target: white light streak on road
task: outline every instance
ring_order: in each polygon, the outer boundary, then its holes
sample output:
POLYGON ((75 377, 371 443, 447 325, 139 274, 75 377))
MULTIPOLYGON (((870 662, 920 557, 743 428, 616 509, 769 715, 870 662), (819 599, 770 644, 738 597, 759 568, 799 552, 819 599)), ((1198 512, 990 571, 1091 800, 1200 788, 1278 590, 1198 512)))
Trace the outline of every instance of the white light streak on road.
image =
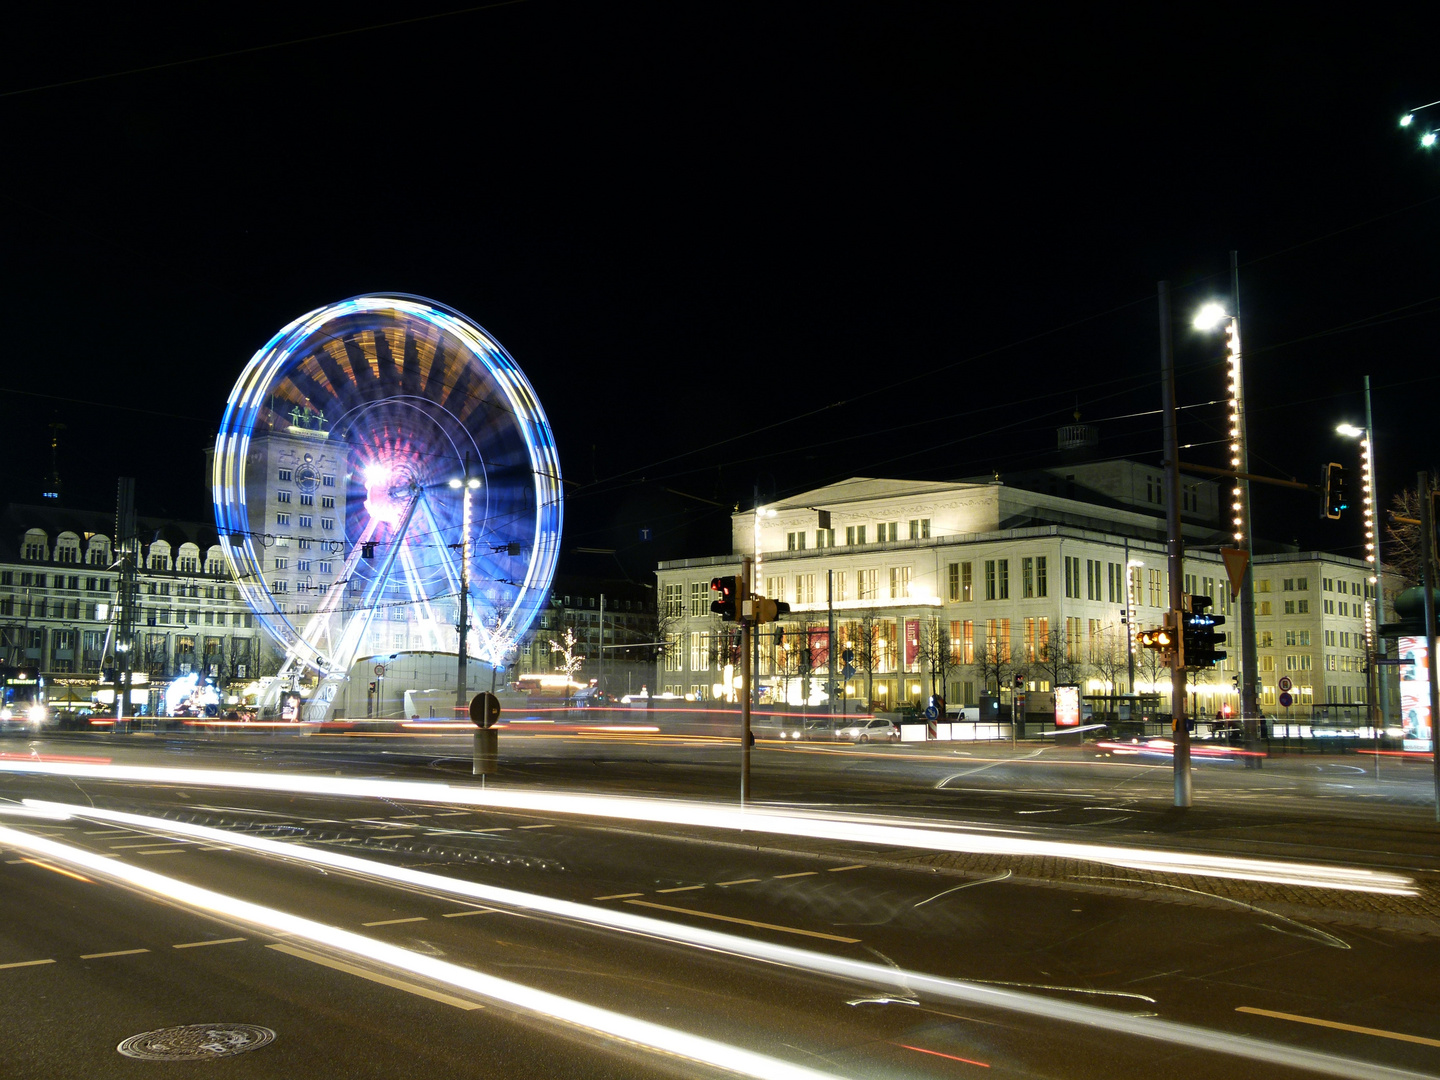
MULTIPOLYGON (((1419 1080, 1420 1074, 1165 1020, 1115 1012, 1097 1007, 1054 1000, 994 985, 947 978, 745 938, 722 932, 674 924, 650 917, 496 887, 323 850, 181 822, 83 806, 37 802, 36 807, 52 813, 108 821, 211 840, 224 839, 228 846, 426 890, 566 919, 857 982, 862 985, 891 987, 909 995, 921 993, 937 999, 989 1007, 1262 1062, 1359 1080, 1419 1080)), ((116 863, 96 857, 102 872, 116 863)), ((0 843, 6 842, 5 830, 0 827, 0 843)))
POLYGON ((750 1077, 783 1080, 834 1080, 834 1075, 596 1007, 404 949, 385 942, 167 877, 75 847, 0 826, 0 844, 79 867, 167 900, 245 923, 336 951, 363 962, 377 963, 625 1042, 750 1077))
POLYGON ((0 771, 120 781, 233 788, 299 794, 484 807, 540 814, 563 814, 795 836, 834 841, 975 854, 1064 858, 1148 871, 1402 896, 1419 895, 1412 879, 1403 875, 1363 869, 1006 836, 902 819, 790 810, 766 810, 703 802, 490 788, 463 788, 437 783, 312 776, 266 772, 17 760, 0 760, 0 771))

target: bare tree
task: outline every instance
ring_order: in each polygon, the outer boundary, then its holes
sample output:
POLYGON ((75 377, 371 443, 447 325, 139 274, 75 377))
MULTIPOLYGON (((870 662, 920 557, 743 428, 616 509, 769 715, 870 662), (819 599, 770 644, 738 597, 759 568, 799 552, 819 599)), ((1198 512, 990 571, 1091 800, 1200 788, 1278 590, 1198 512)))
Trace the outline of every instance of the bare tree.
POLYGON ((859 612, 857 619, 847 623, 847 636, 854 654, 854 666, 866 676, 866 707, 870 709, 873 698, 873 685, 875 673, 882 668, 885 653, 882 624, 877 612, 872 609, 859 612))
POLYGON ((1052 686, 1079 683, 1086 665, 1079 655, 1079 641, 1071 641, 1064 626, 1058 624, 1037 647, 1035 660, 1030 665, 1032 672, 1047 679, 1052 686))
POLYGON ((1135 661, 1137 680, 1149 683, 1154 689, 1169 680, 1170 667, 1166 660, 1168 654, 1158 649, 1141 648, 1136 650, 1135 661))
POLYGON ((573 681, 585 661, 586 657, 575 652, 576 641, 573 627, 567 627, 561 641, 550 639, 549 643, 552 653, 560 653, 563 659, 561 663, 556 665, 556 670, 564 672, 568 680, 573 681))
POLYGON ((948 625, 933 615, 928 624, 922 624, 917 653, 917 658, 930 675, 931 694, 943 698, 947 696, 950 674, 961 666, 955 650, 955 644, 951 638, 948 625))
POLYGON ((983 690, 991 692, 998 696, 1000 688, 1011 685, 1015 674, 1023 674, 1023 669, 1015 663, 1007 643, 987 635, 975 643, 974 660, 970 666, 974 669, 983 690))
POLYGON ((1123 685, 1127 693, 1133 689, 1129 684, 1129 655, 1124 635, 1108 627, 1099 639, 1093 642, 1088 658, 1089 666, 1097 678, 1109 685, 1111 694, 1118 693, 1123 685))
POLYGON ((1398 578, 1401 588, 1418 585, 1423 577, 1421 528, 1418 524, 1420 519, 1420 502, 1417 489, 1407 488, 1393 495, 1391 511, 1392 521, 1386 527, 1386 545, 1383 552, 1385 564, 1391 574, 1398 578), (1392 519, 1396 517, 1405 518, 1417 524, 1392 519))

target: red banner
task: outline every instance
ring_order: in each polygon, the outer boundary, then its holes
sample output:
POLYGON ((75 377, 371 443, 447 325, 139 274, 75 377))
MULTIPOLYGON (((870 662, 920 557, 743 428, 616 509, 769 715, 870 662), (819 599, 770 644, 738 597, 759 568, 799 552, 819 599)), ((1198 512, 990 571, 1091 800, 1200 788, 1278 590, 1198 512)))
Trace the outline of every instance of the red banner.
POLYGON ((827 628, 809 627, 808 632, 808 643, 811 655, 811 670, 818 670, 829 665, 829 633, 827 628))
POLYGON ((920 645, 920 619, 906 619, 905 624, 905 669, 910 670, 914 669, 917 663, 920 645))

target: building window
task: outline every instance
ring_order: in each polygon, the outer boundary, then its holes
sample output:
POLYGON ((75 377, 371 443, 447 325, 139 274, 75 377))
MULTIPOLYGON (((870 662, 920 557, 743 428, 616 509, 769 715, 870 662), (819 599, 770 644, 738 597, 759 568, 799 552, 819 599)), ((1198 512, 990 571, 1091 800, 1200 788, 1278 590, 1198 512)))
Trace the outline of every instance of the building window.
POLYGON ((333 530, 334 526, 334 518, 322 517, 321 522, 321 528, 324 530, 333 530))
POLYGON ((930 531, 931 523, 930 519, 911 519, 908 524, 909 526, 909 539, 913 540, 930 539, 930 531))
POLYGON ((1036 596, 1042 598, 1048 597, 1048 573, 1046 556, 1037 556, 1036 561, 1036 596))
POLYGON ((314 502, 314 494, 304 493, 299 494, 299 501, 300 505, 306 505, 313 506, 314 502))
POLYGON ((898 522, 877 523, 877 533, 876 542, 893 542, 899 540, 898 522))
POLYGON ((793 551, 798 550, 805 550, 806 535, 803 531, 787 533, 787 550, 793 551))
POLYGON ((990 601, 995 600, 997 595, 996 590, 996 564, 995 560, 986 560, 984 565, 985 573, 985 600, 990 601))
POLYGON ((1271 586, 1271 581, 1268 579, 1255 579, 1253 582, 1254 591, 1258 593, 1269 593, 1272 591, 1271 586))
POLYGON ((857 570, 858 599, 862 601, 867 600, 874 600, 878 598, 878 571, 875 569, 857 570))
POLYGON ((678 618, 683 616, 683 587, 678 582, 664 585, 662 618, 678 618))
POLYGON ((847 545, 862 545, 866 543, 866 530, 868 528, 864 525, 847 526, 846 531, 846 539, 847 545))
POLYGON ((277 502, 287 504, 291 502, 291 493, 288 491, 276 491, 276 498, 277 502))
POLYGON ((335 487, 335 479, 334 475, 324 475, 322 478, 322 486, 327 487, 335 487))
POLYGON ((1296 602, 1297 608, 1297 613, 1302 614, 1308 614, 1309 610, 1309 604, 1308 599, 1301 599, 1296 602))
POLYGON ((284 482, 288 482, 292 480, 292 471, 289 469, 280 469, 278 472, 278 479, 284 482))
POLYGON ((800 604, 814 604, 814 574, 805 574, 795 576, 795 603, 800 604))
POLYGON ((319 572, 327 574, 331 572, 331 563, 329 562, 323 561, 318 564, 319 572))
POLYGON ((313 520, 310 516, 302 515, 298 519, 298 526, 302 528, 310 528, 313 524, 313 520))
POLYGON ((709 657, 710 635, 709 631, 691 632, 690 669, 694 671, 703 671, 709 669, 709 657))
POLYGON ((1283 601, 1283 612, 1287 615, 1292 615, 1296 613, 1295 601, 1287 599, 1283 601))
POLYGON ((960 598, 960 567, 958 563, 952 563, 948 565, 948 599, 952 602, 957 602, 960 598))
POLYGON ((1021 561, 1022 567, 1021 573, 1022 583, 1022 598, 1031 598, 1035 597, 1034 584, 1034 561, 1032 557, 1022 557, 1021 561))
POLYGON ((816 548, 830 548, 835 546, 835 530, 833 529, 817 529, 816 534, 816 548))
POLYGON ((960 601, 965 602, 973 601, 973 586, 972 563, 967 561, 960 564, 961 568, 961 590, 960 601))
POLYGON ((275 557, 274 562, 274 568, 278 570, 281 569, 286 569, 288 566, 288 557, 275 557))
POLYGON ((892 599, 904 599, 909 597, 910 591, 911 567, 907 566, 890 568, 890 595, 892 599))
POLYGON ((1300 630, 1298 633, 1298 644, 1303 647, 1307 647, 1311 645, 1311 635, 1309 630, 1300 630))
POLYGON ((1258 601, 1256 604, 1256 614, 1260 616, 1268 616, 1272 614, 1271 601, 1258 601))
POLYGON ((335 504, 334 496, 322 496, 321 503, 322 508, 329 509, 333 509, 335 504))
POLYGON ((702 616, 709 613, 710 593, 711 591, 707 582, 691 582, 690 587, 690 616, 695 617, 702 616))
POLYGON ((844 571, 838 571, 833 574, 834 597, 833 598, 835 602, 842 602, 848 600, 848 574, 844 571))
POLYGON ((1301 577, 1296 579, 1296 591, 1308 591, 1308 577, 1301 577))
POLYGON ((277 512, 277 525, 290 525, 290 514, 286 512, 277 512))
POLYGON ((1294 579, 1283 579, 1282 584, 1282 591, 1294 591, 1294 579))

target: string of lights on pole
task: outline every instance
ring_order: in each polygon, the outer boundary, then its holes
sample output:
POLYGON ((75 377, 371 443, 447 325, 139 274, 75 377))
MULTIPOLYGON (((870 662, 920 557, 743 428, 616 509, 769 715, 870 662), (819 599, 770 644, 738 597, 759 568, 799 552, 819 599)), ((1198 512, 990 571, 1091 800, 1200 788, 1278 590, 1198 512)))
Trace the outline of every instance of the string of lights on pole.
MULTIPOLYGON (((1199 330, 1210 330, 1225 321, 1227 367, 1228 443, 1231 469, 1240 473, 1243 462, 1243 381, 1241 377, 1241 350, 1238 320, 1217 303, 1203 305, 1192 324, 1199 330)), ((1232 518, 1234 542, 1242 544, 1248 533, 1248 510, 1241 481, 1237 478, 1232 489, 1232 518)))
MULTIPOLYGON (((1369 431, 1350 424, 1341 424, 1336 427, 1337 434, 1358 439, 1361 453, 1362 502, 1364 539, 1364 557, 1369 569, 1366 581, 1373 592, 1378 584, 1373 447, 1369 431)), ((1367 603, 1364 607, 1367 650, 1373 650, 1375 629, 1372 609, 1372 605, 1367 603)))

